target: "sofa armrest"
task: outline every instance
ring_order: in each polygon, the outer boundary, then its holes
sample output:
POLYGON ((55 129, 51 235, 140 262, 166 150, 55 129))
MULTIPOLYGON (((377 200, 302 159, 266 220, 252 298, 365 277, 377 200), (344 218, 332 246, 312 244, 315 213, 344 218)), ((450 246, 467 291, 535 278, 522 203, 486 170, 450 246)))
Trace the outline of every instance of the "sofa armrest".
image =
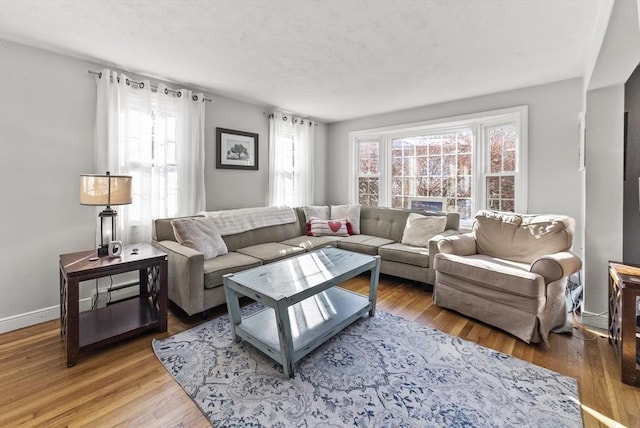
POLYGON ((438 243, 442 240, 448 237, 459 234, 459 231, 452 229, 448 229, 431 238, 428 243, 429 264, 429 268, 433 270, 434 262, 434 257, 439 251, 438 247, 438 243))
POLYGON ((189 316, 204 311, 204 255, 197 251, 173 241, 166 240, 164 241, 152 241, 153 246, 167 253, 168 257, 168 298, 185 311, 189 316))
POLYGON ((465 256, 476 254, 476 243, 475 239, 471 233, 465 233, 463 234, 455 234, 441 240, 437 243, 439 252, 449 254, 465 256))
POLYGON ((580 270, 582 266, 582 262, 580 258, 570 251, 566 251, 548 255, 541 256, 532 263, 530 268, 530 272, 538 274, 544 277, 546 284, 568 276, 580 270))

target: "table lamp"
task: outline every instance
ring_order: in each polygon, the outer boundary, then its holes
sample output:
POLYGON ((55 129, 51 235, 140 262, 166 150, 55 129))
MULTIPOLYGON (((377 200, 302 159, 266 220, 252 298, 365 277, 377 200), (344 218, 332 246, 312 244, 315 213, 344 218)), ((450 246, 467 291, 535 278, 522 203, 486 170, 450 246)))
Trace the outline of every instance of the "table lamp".
POLYGON ((80 205, 105 206, 107 207, 99 214, 101 243, 97 251, 99 256, 104 256, 108 255, 108 250, 109 242, 116 240, 116 228, 117 212, 110 207, 113 205, 124 205, 132 203, 131 176, 115 175, 111 175, 108 170, 105 175, 82 174, 80 178, 80 205))

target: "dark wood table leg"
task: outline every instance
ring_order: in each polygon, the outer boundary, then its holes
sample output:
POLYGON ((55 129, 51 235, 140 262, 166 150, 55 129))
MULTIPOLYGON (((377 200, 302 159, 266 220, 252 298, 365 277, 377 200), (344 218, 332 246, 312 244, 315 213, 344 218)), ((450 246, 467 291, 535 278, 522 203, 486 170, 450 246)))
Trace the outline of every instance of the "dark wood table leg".
POLYGON ((65 304, 66 308, 66 321, 65 325, 66 329, 66 336, 67 368, 75 365, 77 361, 79 352, 79 284, 78 280, 73 278, 66 281, 66 300, 65 304))

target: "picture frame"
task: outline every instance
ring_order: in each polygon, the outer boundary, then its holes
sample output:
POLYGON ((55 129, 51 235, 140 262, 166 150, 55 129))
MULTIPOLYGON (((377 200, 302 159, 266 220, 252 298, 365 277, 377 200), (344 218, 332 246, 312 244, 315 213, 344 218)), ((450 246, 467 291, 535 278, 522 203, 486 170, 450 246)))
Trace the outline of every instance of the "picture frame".
POLYGON ((421 210, 429 212, 440 212, 444 211, 445 203, 444 198, 438 197, 408 197, 409 210, 421 210))
POLYGON ((225 169, 258 170, 259 166, 258 145, 259 141, 259 134, 217 127, 216 127, 216 169, 225 169))

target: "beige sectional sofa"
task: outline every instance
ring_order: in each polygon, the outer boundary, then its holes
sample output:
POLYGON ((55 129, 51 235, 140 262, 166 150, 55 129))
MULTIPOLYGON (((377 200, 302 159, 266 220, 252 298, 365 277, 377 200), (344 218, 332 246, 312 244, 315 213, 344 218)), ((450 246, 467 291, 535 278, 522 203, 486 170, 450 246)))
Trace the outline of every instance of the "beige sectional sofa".
POLYGON ((225 296, 222 284, 222 275, 243 270, 289 257, 329 245, 347 250, 381 256, 381 273, 431 284, 435 281, 433 258, 437 250, 437 241, 446 236, 457 233, 459 226, 459 215, 455 213, 432 213, 413 211, 426 216, 446 216, 445 230, 431 239, 426 246, 420 247, 401 243, 410 211, 397 209, 366 207, 360 207, 359 234, 348 236, 309 236, 305 234, 307 220, 303 208, 294 208, 296 221, 288 223, 262 227, 221 237, 229 253, 206 260, 202 253, 179 243, 174 231, 171 218, 153 220, 152 245, 167 253, 169 264, 169 298, 188 314, 192 315, 225 303, 225 296))

